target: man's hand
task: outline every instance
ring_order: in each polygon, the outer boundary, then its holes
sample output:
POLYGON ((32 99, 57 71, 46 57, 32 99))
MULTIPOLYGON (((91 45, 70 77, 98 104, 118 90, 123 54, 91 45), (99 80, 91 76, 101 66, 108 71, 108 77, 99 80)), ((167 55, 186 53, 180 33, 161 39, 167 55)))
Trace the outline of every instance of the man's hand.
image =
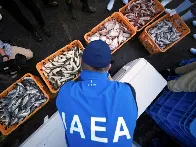
POLYGON ((176 10, 174 9, 165 9, 165 13, 169 14, 167 13, 171 14, 169 15, 172 16, 176 14, 176 10))
POLYGON ((9 58, 8 57, 4 57, 3 60, 3 62, 5 62, 9 60, 9 58))

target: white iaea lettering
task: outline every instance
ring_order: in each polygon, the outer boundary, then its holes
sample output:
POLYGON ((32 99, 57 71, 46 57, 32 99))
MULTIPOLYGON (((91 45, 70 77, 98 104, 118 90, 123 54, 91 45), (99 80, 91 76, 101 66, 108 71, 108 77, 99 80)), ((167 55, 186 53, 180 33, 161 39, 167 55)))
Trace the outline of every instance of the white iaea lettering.
POLYGON ((73 131, 79 132, 81 137, 81 138, 85 138, 85 137, 81 123, 79 118, 78 115, 74 115, 73 119, 71 124, 70 133, 73 134, 73 131), (74 126, 76 125, 74 124, 77 124, 78 128, 74 126))
POLYGON ((126 135, 127 139, 130 139, 131 137, 129 133, 129 131, 123 118, 124 117, 118 117, 118 119, 115 133, 114 137, 113 142, 118 142, 120 136, 122 136, 126 135), (123 129, 123 131, 120 131, 122 125, 123 129))
MULTIPOLYGON (((105 122, 106 124, 106 118, 104 117, 91 117, 91 127, 90 125, 91 133, 91 140, 93 141, 105 143, 108 143, 108 138, 106 137, 101 137, 96 136, 96 132, 103 132, 103 136, 104 136, 104 132, 106 132, 106 127, 102 126, 97 126, 96 124, 98 121, 100 125, 100 121, 104 125, 105 122)), ((123 117, 118 117, 118 119, 116 125, 115 131, 113 139, 113 143, 119 142, 119 138, 123 136, 126 136, 127 139, 130 139, 131 137, 125 121, 123 117)), ((73 131, 80 133, 81 138, 85 139, 85 135, 83 129, 83 128, 78 115, 74 115, 71 123, 70 132, 72 134, 75 132, 73 131)), ((66 113, 62 112, 62 117, 63 123, 65 127, 66 131, 67 129, 67 127, 65 119, 65 114, 66 113)), ((113 132, 114 131, 108 130, 109 131, 113 132)))
POLYGON ((62 112, 62 118, 64 125, 64 126, 67 131, 67 128, 65 118, 65 114, 66 113, 62 112))
POLYGON ((91 117, 91 140, 99 142, 107 143, 108 141, 108 139, 106 138, 97 137, 96 135, 96 131, 106 131, 106 128, 104 127, 96 126, 96 124, 94 123, 99 122, 106 122, 106 118, 96 117, 91 117))

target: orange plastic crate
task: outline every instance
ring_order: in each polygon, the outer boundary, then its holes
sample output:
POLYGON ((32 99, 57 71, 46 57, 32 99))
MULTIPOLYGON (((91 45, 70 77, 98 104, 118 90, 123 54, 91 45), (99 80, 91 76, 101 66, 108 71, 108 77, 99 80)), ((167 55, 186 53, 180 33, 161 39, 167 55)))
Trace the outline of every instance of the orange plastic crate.
POLYGON ((46 105, 51 97, 51 95, 48 89, 44 85, 38 77, 31 75, 33 74, 28 73, 26 74, 21 78, 14 83, 0 94, 0 98, 2 98, 6 96, 7 96, 8 92, 9 92, 15 88, 15 83, 20 82, 22 82, 23 78, 27 77, 31 77, 43 93, 47 99, 48 100, 44 103, 38 108, 37 108, 28 116, 21 122, 19 124, 13 125, 7 128, 5 125, 0 124, 0 130, 3 135, 8 135, 12 132, 19 126, 22 124, 38 111, 44 106, 46 105))
POLYGON ((105 23, 113 19, 114 19, 119 22, 123 24, 131 33, 132 34, 126 41, 119 45, 116 49, 112 50, 112 54, 121 47, 128 41, 136 34, 136 29, 129 23, 125 20, 119 12, 116 12, 114 13, 99 24, 95 27, 89 32, 84 35, 84 38, 87 44, 90 43, 87 38, 92 35, 96 33, 105 23))
POLYGON ((135 1, 138 1, 136 0, 131 0, 131 1, 120 9, 119 10, 119 11, 122 15, 126 21, 130 23, 130 25, 132 25, 136 30, 138 32, 145 28, 145 27, 149 25, 149 23, 153 22, 153 20, 154 20, 159 16, 165 11, 165 9, 162 5, 158 0, 154 0, 155 2, 155 7, 156 11, 160 11, 161 12, 157 14, 157 15, 150 19, 148 23, 146 23, 143 27, 138 30, 131 24, 127 18, 127 17, 124 16, 125 12, 125 11, 129 5, 135 1))
POLYGON ((150 25, 151 26, 146 27, 144 31, 140 34, 139 39, 141 42, 143 44, 150 54, 154 54, 167 51, 170 48, 182 39, 187 35, 190 33, 190 29, 189 28, 181 18, 178 14, 176 14, 172 16, 169 15, 171 14, 166 14, 166 15, 162 17, 150 25), (172 43, 163 50, 160 49, 160 48, 151 37, 148 33, 147 33, 150 28, 155 26, 158 22, 162 21, 163 20, 167 20, 173 23, 173 25, 177 30, 177 31, 181 33, 180 39, 179 39, 176 41, 172 43))
MULTIPOLYGON (((36 67, 39 73, 49 89, 52 93, 57 93, 59 89, 57 90, 55 90, 50 82, 44 74, 42 69, 43 65, 47 64, 49 61, 50 60, 54 59, 57 56, 62 54, 63 53, 68 51, 77 46, 81 48, 83 51, 84 49, 84 48, 82 44, 79 40, 76 40, 74 41, 62 48, 57 51, 43 60, 41 62, 37 63, 36 67)), ((74 80, 78 78, 77 76, 76 78, 72 79, 74 80)))

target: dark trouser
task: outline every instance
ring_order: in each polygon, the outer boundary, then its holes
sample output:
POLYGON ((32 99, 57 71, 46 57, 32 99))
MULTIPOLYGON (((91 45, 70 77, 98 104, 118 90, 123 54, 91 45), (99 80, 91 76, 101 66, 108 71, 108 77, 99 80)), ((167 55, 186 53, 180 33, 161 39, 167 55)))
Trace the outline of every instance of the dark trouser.
MULTIPOLYGON (((20 9, 17 4, 16 4, 14 0, 0 0, 0 5, 11 14, 14 19, 27 30, 31 32, 33 32, 35 30, 33 26, 24 16, 20 10, 20 9)), ((40 26, 44 26, 45 24, 45 23, 42 16, 39 8, 34 0, 20 0, 32 13, 35 18, 38 22, 40 26)))

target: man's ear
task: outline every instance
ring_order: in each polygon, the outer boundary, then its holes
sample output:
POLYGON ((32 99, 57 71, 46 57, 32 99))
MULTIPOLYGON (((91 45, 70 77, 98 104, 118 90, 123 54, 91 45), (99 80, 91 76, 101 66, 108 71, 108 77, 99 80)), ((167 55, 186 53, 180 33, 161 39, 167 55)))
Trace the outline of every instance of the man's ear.
POLYGON ((107 68, 108 72, 110 70, 111 66, 111 64, 109 64, 107 68))

